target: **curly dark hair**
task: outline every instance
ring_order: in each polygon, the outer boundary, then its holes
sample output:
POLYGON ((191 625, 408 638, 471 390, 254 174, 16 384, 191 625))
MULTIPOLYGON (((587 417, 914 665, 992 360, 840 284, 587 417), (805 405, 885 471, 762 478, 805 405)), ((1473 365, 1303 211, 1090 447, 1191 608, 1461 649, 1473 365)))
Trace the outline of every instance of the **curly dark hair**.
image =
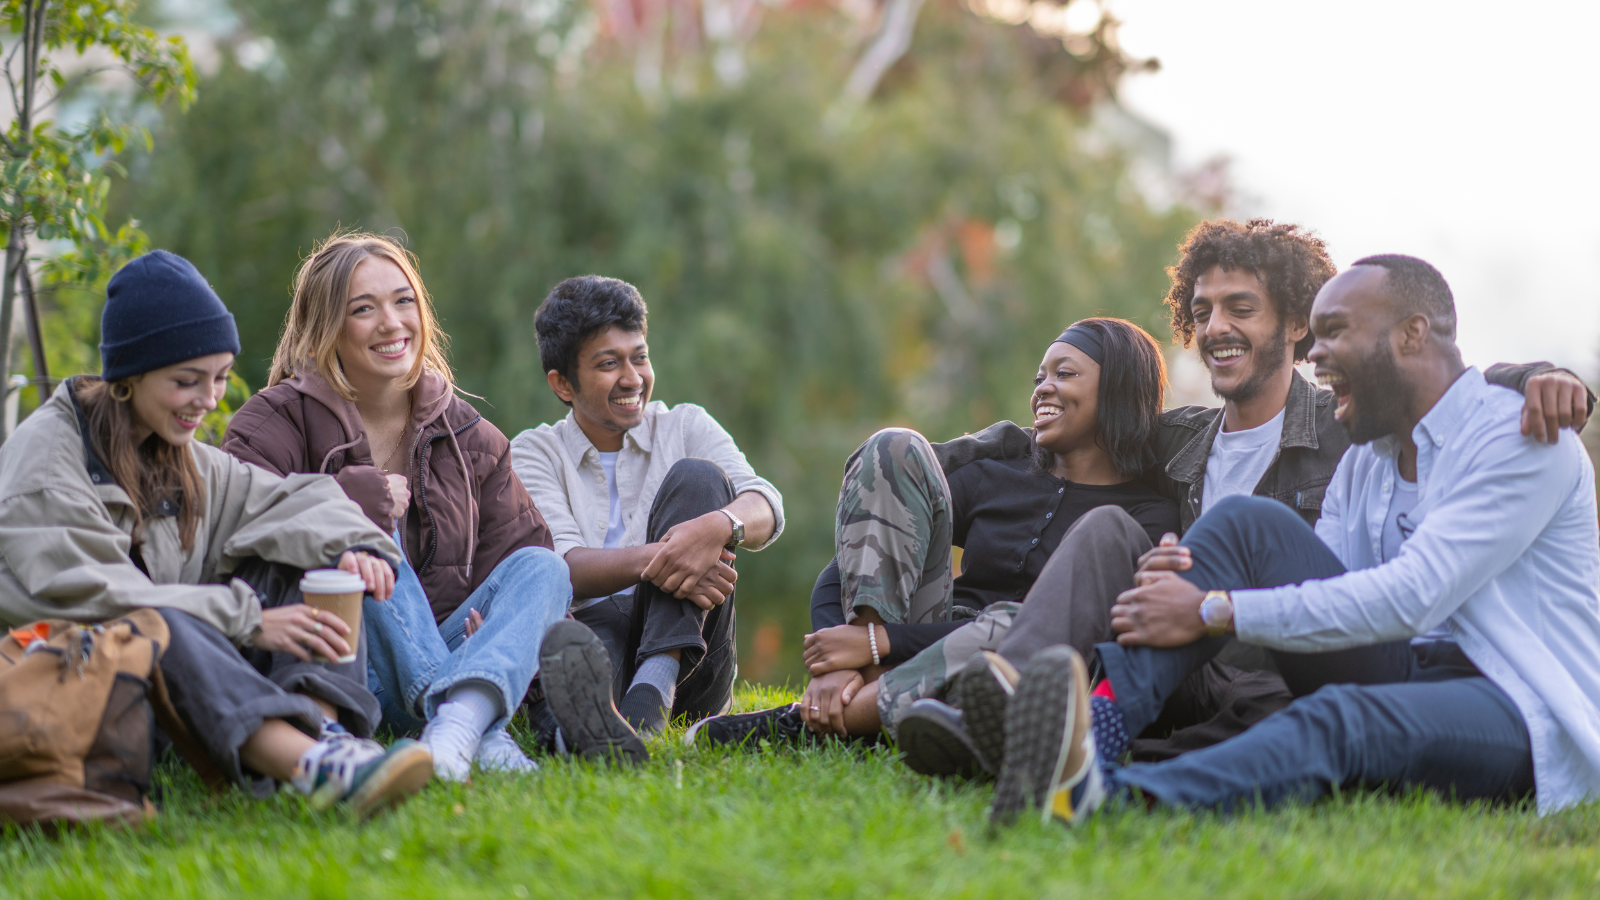
POLYGON ((541 362, 545 371, 557 371, 576 386, 577 380, 577 352, 583 341, 613 324, 627 332, 647 333, 648 309, 638 290, 632 285, 617 279, 591 275, 567 278, 552 289, 535 313, 535 325, 541 362))
MULTIPOLYGON (((1323 240, 1294 224, 1278 223, 1266 218, 1256 218, 1244 223, 1229 219, 1216 219, 1200 222, 1186 236, 1180 247, 1181 260, 1166 270, 1172 284, 1164 301, 1170 310, 1172 330, 1186 348, 1191 345, 1196 330, 1191 307, 1196 279, 1218 265, 1229 271, 1245 270, 1260 279, 1285 324, 1308 321, 1313 301, 1320 288, 1337 273, 1323 240)), ((1294 348, 1296 363, 1305 359, 1315 338, 1308 333, 1294 348)))

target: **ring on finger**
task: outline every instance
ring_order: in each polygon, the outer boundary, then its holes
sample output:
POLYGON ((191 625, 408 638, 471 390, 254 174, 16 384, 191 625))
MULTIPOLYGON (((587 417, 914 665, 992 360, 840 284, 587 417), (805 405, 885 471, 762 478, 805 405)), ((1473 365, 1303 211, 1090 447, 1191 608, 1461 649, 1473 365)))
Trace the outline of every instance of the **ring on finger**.
POLYGON ((318 634, 319 636, 323 629, 323 625, 318 621, 314 621, 311 629, 313 634, 318 634))

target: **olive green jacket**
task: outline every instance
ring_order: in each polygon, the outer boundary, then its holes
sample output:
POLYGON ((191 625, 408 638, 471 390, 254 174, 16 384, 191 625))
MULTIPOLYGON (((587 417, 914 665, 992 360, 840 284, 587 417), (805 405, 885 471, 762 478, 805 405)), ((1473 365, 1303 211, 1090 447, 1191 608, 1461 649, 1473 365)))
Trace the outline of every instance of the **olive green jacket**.
POLYGON ((22 423, 0 450, 0 625, 12 626, 48 617, 92 621, 119 616, 132 609, 150 607, 180 609, 213 626, 241 645, 261 627, 261 604, 254 591, 242 581, 226 577, 243 561, 255 557, 304 569, 332 566, 345 550, 363 548, 399 565, 399 550, 328 475, 277 476, 198 441, 189 444, 205 490, 203 513, 191 551, 183 551, 175 507, 169 499, 147 513, 137 563, 131 554, 133 517, 130 500, 85 440, 86 424, 70 392, 71 380, 22 423))

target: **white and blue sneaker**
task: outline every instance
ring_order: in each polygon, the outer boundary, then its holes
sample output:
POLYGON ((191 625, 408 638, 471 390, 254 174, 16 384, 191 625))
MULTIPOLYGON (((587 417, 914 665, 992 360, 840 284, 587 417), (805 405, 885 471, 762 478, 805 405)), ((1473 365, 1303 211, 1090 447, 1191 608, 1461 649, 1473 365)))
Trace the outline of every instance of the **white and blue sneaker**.
POLYGON ((1009 825, 1024 811, 1034 809, 1045 823, 1053 818, 1075 827, 1086 821, 1107 800, 1108 790, 1093 731, 1088 673, 1082 657, 1070 646, 1058 645, 1039 652, 1025 664, 1006 709, 1004 759, 990 813, 992 824, 1009 825))
POLYGON ((322 810, 340 803, 362 819, 399 803, 422 789, 433 775, 433 761, 428 749, 414 740, 402 739, 387 748, 377 742, 345 733, 328 734, 301 757, 290 782, 308 797, 313 808, 322 810))

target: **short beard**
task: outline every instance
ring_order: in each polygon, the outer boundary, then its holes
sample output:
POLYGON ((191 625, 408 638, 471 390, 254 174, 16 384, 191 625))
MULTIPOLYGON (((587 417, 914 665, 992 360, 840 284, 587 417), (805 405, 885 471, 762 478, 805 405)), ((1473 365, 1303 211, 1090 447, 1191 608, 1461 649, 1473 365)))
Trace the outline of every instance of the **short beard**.
POLYGON ((1271 337, 1260 347, 1254 347, 1254 361, 1250 375, 1236 387, 1225 391, 1217 388, 1214 378, 1212 382, 1213 393, 1225 401, 1236 403, 1250 402, 1260 396, 1272 379, 1288 365, 1288 355, 1287 322, 1281 322, 1271 337))
POLYGON ((1406 419, 1406 386, 1387 336, 1382 336, 1368 355, 1360 360, 1355 367, 1344 372, 1348 384, 1353 416, 1347 416, 1343 424, 1353 444, 1365 444, 1403 429, 1406 419))

